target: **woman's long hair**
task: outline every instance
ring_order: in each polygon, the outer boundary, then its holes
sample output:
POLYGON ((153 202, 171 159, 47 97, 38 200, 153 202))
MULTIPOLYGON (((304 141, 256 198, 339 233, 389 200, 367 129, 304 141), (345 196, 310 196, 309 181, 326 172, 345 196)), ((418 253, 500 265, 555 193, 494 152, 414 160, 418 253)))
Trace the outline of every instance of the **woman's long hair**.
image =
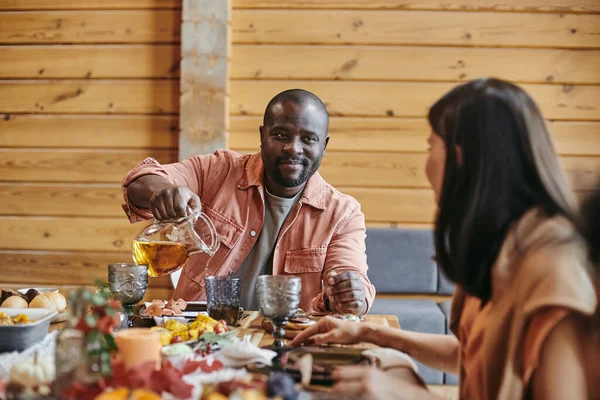
POLYGON ((435 227, 435 244, 437 261, 450 280, 462 286, 466 292, 486 301, 491 297, 491 270, 510 227, 528 210, 536 206, 549 216, 562 215, 574 222, 574 205, 573 196, 562 171, 543 118, 536 104, 521 88, 504 81, 490 78, 475 80, 454 88, 431 107, 428 117, 431 127, 445 142, 447 156, 435 227))
POLYGON ((581 213, 582 219, 581 223, 582 227, 582 234, 586 240, 588 245, 590 259, 598 275, 598 279, 600 279, 600 184, 591 195, 584 202, 581 213))

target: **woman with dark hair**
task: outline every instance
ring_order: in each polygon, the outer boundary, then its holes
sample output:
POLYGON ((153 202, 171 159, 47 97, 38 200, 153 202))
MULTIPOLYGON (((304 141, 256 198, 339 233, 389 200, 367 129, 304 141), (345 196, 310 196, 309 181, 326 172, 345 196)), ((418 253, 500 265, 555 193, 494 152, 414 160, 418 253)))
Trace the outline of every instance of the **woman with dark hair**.
MULTIPOLYGON (((583 235, 588 242, 588 246, 590 259, 594 268, 594 279, 597 295, 600 295, 600 185, 592 195, 587 198, 582 209, 582 228, 583 235)), ((586 368, 588 375, 588 386, 591 399, 600 399, 600 307, 597 307, 594 315, 590 320, 590 325, 588 331, 586 356, 587 363, 586 368)))
MULTIPOLYGON (((434 231, 436 258, 440 267, 457 286, 453 299, 450 327, 456 336, 424 334, 326 318, 297 337, 294 343, 344 343, 369 342, 399 350, 434 368, 460 375, 460 398, 485 400, 529 398, 546 399, 582 399, 587 397, 581 340, 585 316, 594 313, 596 300, 588 269, 585 244, 575 229, 574 199, 561 169, 542 116, 533 100, 517 86, 497 79, 479 79, 456 87, 431 106, 428 118, 432 129, 426 173, 434 192, 438 208, 434 231)), ((336 390, 368 398, 423 398, 428 395, 415 385, 411 374, 404 374, 404 379, 389 379, 389 373, 359 368, 338 370, 336 390)))
POLYGON ((582 230, 584 238, 588 241, 589 256, 597 276, 600 272, 600 185, 585 201, 582 210, 582 230))

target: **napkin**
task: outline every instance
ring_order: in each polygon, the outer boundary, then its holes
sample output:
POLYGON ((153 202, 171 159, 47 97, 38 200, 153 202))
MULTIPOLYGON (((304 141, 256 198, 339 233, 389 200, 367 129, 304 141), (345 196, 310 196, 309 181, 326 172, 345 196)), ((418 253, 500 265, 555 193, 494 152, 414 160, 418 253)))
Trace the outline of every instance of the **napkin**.
MULTIPOLYGON (((203 388, 205 384, 216 384, 233 380, 242 379, 246 377, 247 373, 246 369, 239 369, 225 368, 221 370, 209 373, 205 373, 201 371, 197 371, 193 373, 185 375, 182 378, 185 383, 193 386, 192 395, 189 399, 200 399, 203 393, 203 388)), ((181 399, 177 399, 169 393, 163 393, 162 396, 163 400, 183 400, 181 399)))
POLYGON ((55 331, 46 335, 43 340, 21 352, 14 351, 14 352, 0 354, 0 378, 8 378, 11 369, 13 365, 23 362, 28 359, 33 357, 36 352, 38 352, 38 357, 43 358, 51 358, 54 363, 56 338, 59 332, 55 331))
POLYGON ((366 350, 361 354, 368 356, 374 357, 379 360, 379 365, 382 370, 396 367, 407 366, 411 367, 416 374, 419 375, 418 367, 411 357, 407 355, 407 354, 397 350, 389 348, 376 348, 374 349, 366 350))
POLYGON ((260 363, 268 366, 272 366, 272 360, 277 354, 276 352, 266 349, 262 349, 250 342, 251 336, 247 334, 243 339, 235 342, 219 351, 215 357, 227 367, 241 367, 253 363, 260 363))
POLYGON ((221 370, 209 373, 205 373, 201 371, 194 372, 183 376, 183 380, 187 383, 192 385, 205 384, 216 384, 224 382, 228 382, 234 380, 241 380, 245 378, 248 373, 246 369, 241 369, 225 368, 221 370))

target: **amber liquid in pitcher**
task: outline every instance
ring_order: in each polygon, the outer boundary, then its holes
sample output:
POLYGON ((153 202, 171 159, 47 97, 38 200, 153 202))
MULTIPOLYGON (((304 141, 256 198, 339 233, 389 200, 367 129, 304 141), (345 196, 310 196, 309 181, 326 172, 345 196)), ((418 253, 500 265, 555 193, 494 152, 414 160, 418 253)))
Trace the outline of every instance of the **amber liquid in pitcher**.
POLYGON ((148 276, 153 277, 164 276, 179 269, 188 260, 189 256, 184 246, 178 243, 165 241, 140 241, 134 240, 132 246, 134 262, 138 265, 148 265, 148 276))

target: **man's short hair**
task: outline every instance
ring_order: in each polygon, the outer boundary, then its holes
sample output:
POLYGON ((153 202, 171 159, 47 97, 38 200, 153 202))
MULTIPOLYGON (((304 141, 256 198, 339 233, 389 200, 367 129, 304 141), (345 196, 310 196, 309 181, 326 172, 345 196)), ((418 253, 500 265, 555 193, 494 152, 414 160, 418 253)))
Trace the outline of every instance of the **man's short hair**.
POLYGON ((325 105, 319 97, 309 91, 302 89, 288 89, 278 94, 271 99, 266 107, 263 119, 263 125, 267 125, 266 117, 270 114, 270 110, 277 104, 287 101, 291 101, 299 105, 314 105, 318 110, 324 114, 328 127, 329 120, 329 116, 325 105))

